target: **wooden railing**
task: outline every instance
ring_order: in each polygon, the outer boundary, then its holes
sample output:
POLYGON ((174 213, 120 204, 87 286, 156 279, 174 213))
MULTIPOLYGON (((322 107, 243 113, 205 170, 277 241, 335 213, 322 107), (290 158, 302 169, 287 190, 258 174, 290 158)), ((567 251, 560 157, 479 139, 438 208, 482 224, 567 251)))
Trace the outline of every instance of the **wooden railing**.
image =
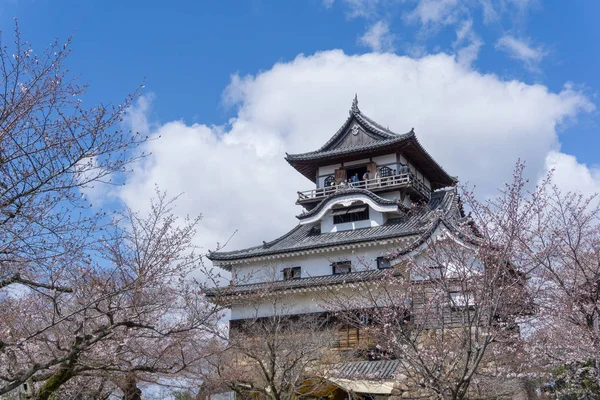
POLYGON ((320 199, 340 191, 354 188, 365 189, 375 191, 390 190, 388 189, 411 187, 427 199, 430 199, 430 189, 427 188, 424 183, 416 179, 413 174, 409 173, 403 173, 392 176, 376 178, 354 182, 345 182, 335 185, 298 192, 298 202, 310 201, 311 200, 320 199))

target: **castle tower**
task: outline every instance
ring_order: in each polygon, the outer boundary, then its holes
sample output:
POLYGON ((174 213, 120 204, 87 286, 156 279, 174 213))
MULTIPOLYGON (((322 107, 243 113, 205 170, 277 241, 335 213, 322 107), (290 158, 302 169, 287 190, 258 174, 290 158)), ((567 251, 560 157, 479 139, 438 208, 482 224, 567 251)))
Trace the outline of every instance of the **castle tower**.
MULTIPOLYGON (((314 299, 314 293, 336 287, 343 288, 355 282, 367 279, 375 279, 394 263, 389 256, 391 252, 421 243, 433 234, 440 220, 457 220, 463 217, 455 187, 457 180, 446 172, 420 144, 413 129, 403 134, 397 134, 374 121, 361 112, 355 97, 346 120, 335 134, 318 150, 301 154, 286 154, 286 159, 291 166, 313 183, 313 187, 299 192, 296 203, 304 208, 298 216, 299 224, 281 237, 254 247, 228 252, 212 252, 209 256, 214 265, 233 273, 230 286, 209 291, 207 297, 226 304, 231 308, 230 332, 234 332, 244 320, 255 318, 267 318, 273 315, 273 309, 251 306, 245 299, 266 288, 287 297, 289 307, 281 311, 290 314, 301 314, 325 312, 314 299), (415 204, 425 205, 411 212, 415 204)), ((389 363, 364 361, 360 364, 343 367, 353 371, 367 370, 373 374, 394 372, 389 363)), ((350 346, 360 338, 358 330, 348 330, 339 341, 339 347, 350 346)))

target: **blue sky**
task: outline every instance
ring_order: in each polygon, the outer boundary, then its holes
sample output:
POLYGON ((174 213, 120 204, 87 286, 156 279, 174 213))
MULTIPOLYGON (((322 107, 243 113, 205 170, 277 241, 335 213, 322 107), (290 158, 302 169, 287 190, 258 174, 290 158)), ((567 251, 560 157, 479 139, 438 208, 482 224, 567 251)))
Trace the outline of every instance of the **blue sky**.
MULTIPOLYGON (((0 6, 0 25, 5 37, 12 29, 12 19, 17 16, 24 36, 39 50, 54 38, 74 35, 73 54, 67 67, 92 84, 86 102, 117 101, 145 79, 145 96, 133 112, 132 127, 165 137, 153 159, 146 162, 131 180, 133 192, 156 182, 171 191, 188 193, 186 211, 203 211, 211 230, 221 233, 210 240, 222 238, 234 229, 257 222, 252 218, 235 214, 227 224, 209 215, 220 203, 214 191, 191 188, 201 182, 213 184, 227 194, 242 186, 232 177, 249 173, 269 176, 270 181, 253 180, 253 188, 265 188, 275 180, 288 180, 291 193, 276 199, 281 215, 290 215, 272 229, 242 231, 238 245, 284 231, 293 223, 293 193, 310 185, 282 162, 283 151, 296 152, 311 150, 327 140, 343 121, 353 93, 358 92, 362 111, 402 133, 415 125, 418 135, 444 165, 481 186, 492 180, 496 188, 517 156, 532 160, 534 175, 543 174, 544 168, 565 164, 563 181, 568 184, 578 172, 584 185, 600 188, 599 177, 597 93, 600 89, 600 56, 595 47, 600 40, 600 1, 571 2, 523 0, 411 0, 183 1, 5 0, 0 6), (236 157, 251 157, 234 146, 249 150, 253 157, 243 161, 257 166, 256 172, 235 171, 236 157), (173 143, 189 141, 188 149, 198 145, 200 150, 182 165, 174 162, 186 152, 173 143), (210 180, 220 169, 231 168, 232 189, 210 180), (496 168, 485 160, 504 152, 508 161, 494 159, 501 174, 482 175, 473 171, 496 168), (454 79, 468 98, 453 112, 457 100, 450 92, 454 79), (198 171, 199 177, 173 178, 170 169, 175 173, 183 168, 198 171), (462 157, 480 159, 481 165, 469 168, 455 160, 462 157), (228 164, 202 162, 217 153, 228 164), (467 112, 490 100, 484 117, 481 112, 467 112), (508 103, 514 95, 514 110, 510 104, 495 113, 495 104, 508 103), (417 78, 408 86, 403 86, 402 76, 417 78), (378 80, 399 81, 388 88, 378 80), (336 103, 326 110, 331 117, 320 113, 329 102, 336 103), (282 175, 271 175, 271 169, 282 169, 282 175), (332 63, 340 72, 329 76, 332 63), (435 109, 425 110, 427 104, 435 104, 435 109), (173 154, 161 155, 168 148, 173 154)), ((130 192, 116 194, 127 202, 140 203, 130 192)), ((238 203, 236 207, 260 207, 254 203, 238 203)))
MULTIPOLYGON (((78 1, 6 0, 1 8, 1 25, 4 32, 11 30, 12 17, 18 17, 26 37, 36 46, 43 46, 53 38, 74 35, 74 53, 70 61, 71 69, 82 74, 84 80, 92 83, 91 98, 115 100, 145 78, 147 89, 156 95, 155 118, 162 121, 181 119, 191 122, 224 123, 233 113, 221 105, 221 94, 233 73, 250 74, 270 68, 275 62, 291 60, 300 53, 309 54, 322 50, 341 49, 349 55, 370 51, 357 40, 376 17, 383 15, 395 37, 394 47, 399 54, 411 53, 406 47, 416 44, 426 46, 427 51, 451 51, 456 35, 453 25, 438 28, 424 39, 419 38, 421 26, 415 22, 407 22, 402 16, 415 7, 415 1, 380 1, 375 7, 378 16, 352 17, 349 4, 343 1, 325 2, 321 0, 274 1, 260 0, 235 1, 223 0, 158 2, 154 1, 78 1)), ((532 83, 542 83, 556 92, 568 81, 583 86, 594 97, 600 88, 600 53, 594 50, 600 39, 600 28, 596 19, 600 12, 600 3, 595 1, 560 2, 524 1, 523 9, 508 1, 507 10, 495 23, 483 24, 483 7, 473 7, 471 13, 475 30, 484 42, 474 66, 479 70, 532 83), (519 61, 496 49, 495 42, 506 33, 531 39, 533 46, 543 48, 547 54, 539 64, 539 71, 530 71, 519 61)), ((592 146, 600 143, 595 133, 597 118, 578 127, 578 134, 565 138, 563 145, 587 162, 597 162, 592 146)))

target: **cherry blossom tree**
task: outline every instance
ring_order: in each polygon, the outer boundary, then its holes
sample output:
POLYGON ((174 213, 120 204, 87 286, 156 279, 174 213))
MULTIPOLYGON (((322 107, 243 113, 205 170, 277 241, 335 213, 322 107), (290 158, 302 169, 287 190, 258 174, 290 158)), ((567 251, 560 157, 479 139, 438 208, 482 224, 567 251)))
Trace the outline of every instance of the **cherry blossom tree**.
POLYGON ((535 236, 526 246, 527 254, 542 266, 535 271, 535 279, 540 282, 536 298, 536 316, 530 322, 531 336, 527 339, 534 366, 541 371, 558 370, 562 379, 571 383, 563 388, 565 392, 591 389, 595 391, 592 397, 598 395, 600 384, 600 367, 598 357, 600 353, 600 327, 598 322, 600 317, 600 208, 597 195, 587 197, 577 193, 563 193, 555 187, 548 187, 535 227, 535 236), (593 382, 584 383, 583 375, 593 382))
POLYGON ((93 234, 104 220, 102 212, 93 210, 83 193, 88 189, 103 182, 111 183, 115 173, 126 171, 128 165, 143 155, 133 150, 146 139, 137 134, 120 130, 120 123, 136 95, 132 93, 119 105, 96 105, 86 108, 82 98, 88 85, 79 85, 77 79, 64 67, 70 51, 71 40, 61 45, 57 40, 40 54, 36 54, 28 43, 22 39, 18 24, 15 29, 13 43, 8 45, 6 34, 1 35, 0 65, 2 109, 0 113, 0 235, 1 239, 0 258, 0 289, 19 284, 35 289, 67 292, 70 288, 59 285, 60 265, 68 265, 71 259, 81 256, 81 252, 93 239, 93 234))
POLYGON ((59 392, 64 384, 78 377, 80 383, 93 377, 119 389, 127 399, 139 399, 141 394, 137 385, 138 381, 160 384, 160 378, 183 377, 200 368, 199 364, 209 353, 210 344, 215 338, 213 329, 219 316, 217 307, 206 303, 199 283, 185 278, 193 271, 202 268, 200 256, 194 253, 193 241, 197 219, 180 221, 172 213, 173 201, 160 194, 152 204, 150 214, 144 217, 128 209, 98 243, 96 256, 72 265, 65 280, 73 290, 48 299, 44 294, 21 295, 13 298, 7 306, 7 312, 15 317, 1 321, 8 333, 4 342, 2 376, 6 384, 1 388, 6 392, 25 382, 29 384, 33 399, 46 399, 59 392))
POLYGON ((145 155, 135 150, 147 138, 121 129, 123 119, 138 91, 128 95, 123 104, 84 106, 83 96, 88 88, 65 68, 71 41, 61 44, 56 41, 38 55, 23 38, 17 24, 11 44, 5 34, 1 36, 0 62, 2 107, 0 121, 0 395, 21 391, 26 397, 38 399, 68 397, 73 393, 82 398, 118 391, 128 399, 141 398, 137 382, 159 381, 163 377, 183 376, 197 366, 213 336, 210 332, 217 308, 204 302, 201 286, 186 278, 191 271, 202 268, 202 259, 195 251, 192 241, 198 219, 177 219, 173 211, 174 203, 159 191, 148 215, 140 215, 131 210, 110 214, 92 206, 86 194, 95 186, 116 184, 132 162, 145 155))
MULTIPOLYGON (((286 400, 318 397, 326 389, 327 383, 323 378, 333 362, 340 360, 340 353, 331 350, 335 344, 336 338, 334 326, 326 315, 312 314, 293 315, 289 309, 290 305, 284 293, 278 292, 275 287, 268 285, 245 298, 246 305, 255 305, 255 316, 242 320, 231 321, 228 340, 224 344, 223 351, 214 354, 204 382, 204 391, 227 390, 232 391, 243 398, 250 396, 259 396, 274 400, 286 400), (269 310, 269 316, 260 317, 259 310, 269 310)), ((235 296, 220 301, 237 301, 235 296)))
MULTIPOLYGON (((344 291, 331 291, 320 300, 332 311, 337 311, 346 321, 360 328, 362 337, 369 336, 374 348, 372 357, 393 358, 399 361, 403 378, 397 383, 399 390, 415 396, 443 399, 462 399, 493 395, 508 388, 498 383, 525 372, 524 343, 521 338, 519 323, 534 312, 532 297, 539 288, 536 281, 530 282, 533 273, 541 267, 539 260, 525 251, 535 235, 535 223, 539 217, 539 205, 545 201, 545 182, 531 192, 527 192, 527 182, 523 175, 524 164, 517 164, 513 181, 507 184, 497 197, 481 202, 471 191, 463 190, 459 207, 471 210, 471 215, 441 215, 432 222, 427 233, 405 247, 391 251, 388 256, 393 267, 381 273, 379 278, 357 283, 350 296, 344 291), (492 387, 496 388, 494 394, 484 391, 492 387)), ((409 213, 419 213, 421 205, 416 205, 409 213)))

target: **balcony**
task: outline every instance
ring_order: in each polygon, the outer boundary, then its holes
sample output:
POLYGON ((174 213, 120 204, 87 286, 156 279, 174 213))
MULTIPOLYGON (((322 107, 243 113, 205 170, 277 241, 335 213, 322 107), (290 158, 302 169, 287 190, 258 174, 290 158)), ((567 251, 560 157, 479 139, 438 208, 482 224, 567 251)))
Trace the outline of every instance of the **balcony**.
POLYGON ((408 172, 391 176, 376 178, 350 183, 343 182, 336 185, 304 191, 299 191, 298 194, 297 204, 306 205, 310 203, 315 203, 328 196, 337 192, 351 188, 364 189, 369 190, 375 193, 401 189, 407 189, 410 194, 422 200, 429 201, 431 194, 431 190, 426 187, 424 183, 416 179, 412 173, 408 172))

